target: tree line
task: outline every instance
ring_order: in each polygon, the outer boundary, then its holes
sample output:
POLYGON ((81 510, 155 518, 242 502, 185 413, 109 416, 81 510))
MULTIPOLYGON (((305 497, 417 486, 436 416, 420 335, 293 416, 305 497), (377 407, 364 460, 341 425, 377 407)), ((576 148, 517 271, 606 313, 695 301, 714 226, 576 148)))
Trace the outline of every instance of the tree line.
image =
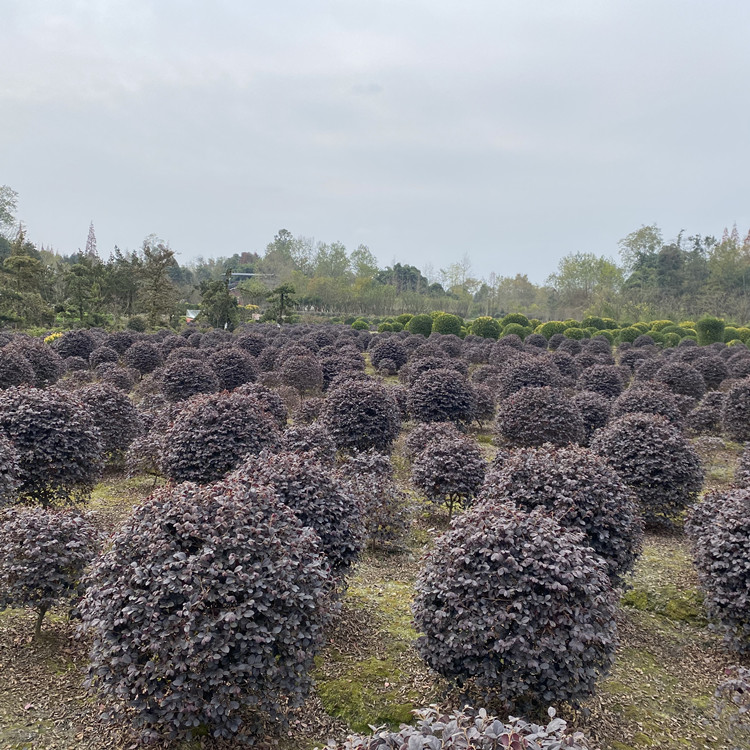
POLYGON ((294 301, 300 313, 332 317, 387 316, 440 310, 469 318, 518 312, 540 319, 561 319, 597 315, 622 321, 660 318, 683 319, 711 313, 739 323, 750 320, 750 232, 742 240, 736 226, 724 230, 720 239, 710 235, 677 236, 667 242, 656 224, 640 227, 619 241, 619 259, 581 252, 565 255, 543 284, 534 284, 527 275, 475 277, 468 255, 438 271, 397 262, 382 268, 366 244, 349 251, 341 242, 321 243, 282 228, 262 252, 243 252, 180 264, 173 249, 156 235, 147 236, 138 250, 111 249, 106 258, 98 251, 93 223, 83 250, 67 255, 34 244, 16 217, 17 194, 7 186, 0 186, 0 325, 49 327, 57 325, 121 325, 136 318, 151 327, 176 324, 189 308, 200 307, 205 318, 215 325, 233 325, 256 312, 274 318, 294 301))

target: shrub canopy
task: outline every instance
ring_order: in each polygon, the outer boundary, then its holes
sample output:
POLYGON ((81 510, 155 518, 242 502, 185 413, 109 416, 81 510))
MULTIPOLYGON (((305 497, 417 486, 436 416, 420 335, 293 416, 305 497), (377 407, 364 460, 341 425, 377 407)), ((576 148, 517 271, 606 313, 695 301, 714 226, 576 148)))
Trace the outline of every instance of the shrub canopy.
POLYGON ((346 451, 366 451, 371 448, 381 452, 388 452, 399 433, 401 423, 398 405, 382 384, 371 379, 364 380, 345 380, 331 387, 322 410, 320 419, 331 435, 338 449, 346 451))
POLYGON ((180 412, 166 432, 162 462, 164 471, 167 476, 177 482, 192 481, 203 483, 215 481, 239 466, 246 457, 258 455, 262 450, 278 447, 279 435, 273 420, 257 398, 234 391, 193 397, 180 412))
POLYGON ((12 442, 18 455, 19 476, 21 483, 18 491, 20 497, 45 505, 74 502, 86 499, 100 476, 103 466, 103 445, 100 432, 85 405, 76 396, 54 389, 12 388, 0 393, 0 433, 12 442))
POLYGON ((299 706, 308 690, 313 659, 322 642, 328 574, 315 537, 276 496, 272 490, 223 481, 203 488, 189 483, 160 490, 137 508, 113 539, 111 548, 98 560, 88 580, 89 587, 81 607, 84 625, 94 638, 87 684, 104 705, 103 717, 132 723, 148 740, 161 736, 188 739, 202 729, 217 738, 253 732, 267 720, 280 719, 285 705, 299 706))
POLYGON ((750 554, 750 490, 743 488, 711 491, 694 510, 688 522, 686 529, 693 542, 693 555, 709 615, 720 623, 728 645, 741 653, 750 653, 750 554))
POLYGON ((582 543, 583 535, 563 527, 539 509, 528 514, 510 504, 484 503, 455 518, 450 530, 437 540, 416 583, 417 592, 413 607, 416 628, 423 634, 416 643, 419 653, 431 668, 466 690, 505 701, 514 712, 554 701, 579 702, 592 694, 598 677, 607 673, 614 660, 617 599, 606 574, 603 561, 582 543))
POLYGON ((539 506, 548 508, 560 524, 585 534, 585 543, 606 561, 608 574, 615 585, 619 585, 624 575, 633 568, 641 547, 643 536, 643 525, 634 496, 613 468, 593 451, 575 446, 557 448, 549 444, 539 448, 515 450, 505 458, 499 471, 491 473, 479 496, 478 502, 512 501, 520 508, 530 511, 539 506))
POLYGON ((5 509, 0 515, 0 610, 10 607, 32 607, 37 613, 36 633, 38 636, 45 613, 50 607, 75 593, 85 569, 93 559, 98 549, 99 533, 89 520, 76 512, 36 507, 15 507, 5 509))
POLYGON ((663 525, 671 526, 683 510, 693 502, 701 488, 704 474, 698 455, 679 429, 660 416, 640 413, 633 413, 619 418, 595 434, 591 442, 591 448, 607 459, 633 491, 637 497, 646 525, 656 526, 663 525))

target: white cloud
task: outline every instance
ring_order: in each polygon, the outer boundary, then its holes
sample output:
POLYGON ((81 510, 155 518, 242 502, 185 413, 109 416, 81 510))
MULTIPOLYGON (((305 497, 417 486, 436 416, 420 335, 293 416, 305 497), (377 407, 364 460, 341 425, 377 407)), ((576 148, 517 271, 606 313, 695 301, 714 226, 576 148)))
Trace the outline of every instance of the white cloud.
POLYGON ((709 6, 667 0, 621 4, 594 2, 482 2, 341 0, 259 3, 152 0, 69 2, 0 0, 3 70, 0 80, 0 181, 19 190, 21 212, 34 238, 70 251, 83 244, 90 219, 95 221, 100 247, 135 246, 151 230, 169 236, 184 257, 263 247, 280 226, 325 240, 338 238, 353 246, 365 240, 381 259, 444 265, 468 249, 479 272, 524 273, 543 278, 562 253, 578 249, 612 253, 618 238, 646 221, 663 223, 666 235, 685 226, 692 231, 719 232, 725 223, 748 221, 742 165, 748 161, 745 92, 750 56, 744 37, 750 7, 738 0, 709 6), (492 266, 499 247, 505 251, 502 269, 492 266))

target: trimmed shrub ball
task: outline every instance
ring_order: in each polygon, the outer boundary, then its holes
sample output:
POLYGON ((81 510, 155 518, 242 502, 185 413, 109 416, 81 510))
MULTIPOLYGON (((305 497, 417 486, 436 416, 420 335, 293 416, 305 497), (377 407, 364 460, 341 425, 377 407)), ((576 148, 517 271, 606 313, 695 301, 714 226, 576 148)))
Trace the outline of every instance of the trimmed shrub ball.
POLYGON ((219 388, 223 390, 232 390, 246 383, 253 382, 257 376, 257 372, 253 358, 249 353, 242 349, 234 347, 220 349, 210 355, 207 363, 214 372, 219 382, 219 388))
POLYGON ((176 404, 166 402, 148 409, 141 409, 139 413, 144 426, 144 431, 132 441, 126 456, 127 475, 132 477, 137 474, 144 473, 158 476, 162 476, 162 465, 166 434, 169 427, 180 412, 183 402, 176 404))
POLYGON ((83 386, 76 395, 86 406, 101 436, 103 452, 107 455, 115 457, 125 453, 134 439, 142 431, 142 424, 138 411, 129 398, 122 391, 107 383, 101 383, 83 386))
POLYGON ((620 350, 619 359, 620 366, 628 368, 633 374, 638 366, 644 362, 652 359, 652 355, 647 350, 641 349, 630 349, 624 351, 620 350))
POLYGON ((344 351, 336 355, 324 357, 320 358, 320 364, 323 376, 323 389, 326 390, 337 376, 344 374, 350 374, 354 372, 364 372, 365 366, 364 359, 358 354, 352 354, 344 351))
POLYGON ((380 364, 378 370, 378 374, 384 377, 389 377, 394 376, 398 373, 398 368, 393 360, 384 359, 380 361, 380 364))
POLYGON ((310 689, 313 660, 322 643, 328 573, 314 533, 306 529, 271 489, 224 482, 202 487, 188 483, 158 491, 138 507, 113 538, 111 547, 97 562, 88 580, 89 587, 80 608, 84 624, 93 638, 87 685, 103 705, 103 718, 132 724, 145 740, 167 737, 190 740, 201 734, 225 737, 257 731, 264 723, 280 719, 285 706, 299 706, 310 689))
POLYGON ((122 391, 126 393, 130 391, 138 380, 139 374, 135 371, 129 368, 119 367, 111 363, 105 363, 98 366, 96 370, 96 375, 101 382, 110 384, 122 391))
POLYGON ((750 377, 750 357, 747 352, 743 352, 728 359, 727 362, 730 377, 740 379, 750 377))
POLYGON ((594 365, 585 369, 579 376, 577 382, 578 389, 582 391, 589 391, 598 393, 608 398, 613 399, 617 398, 623 391, 623 381, 621 372, 617 366, 600 364, 602 365, 594 365))
POLYGON ((726 394, 718 391, 708 391, 700 402, 686 417, 686 426, 693 435, 719 435, 723 428, 722 417, 726 394))
POLYGON ((547 349, 548 342, 544 335, 534 333, 529 335, 524 339, 524 343, 528 346, 532 346, 543 349, 547 349))
POLYGON ((423 422, 444 422, 449 421, 459 424, 468 424, 472 421, 475 407, 474 395, 471 385, 462 374, 451 369, 440 369, 424 372, 412 386, 408 394, 408 409, 414 419, 423 422))
POLYGON ((664 361, 661 359, 648 359, 638 363, 637 362, 634 377, 634 381, 639 382, 644 381, 655 380, 657 372, 664 366, 664 361))
POLYGON ((280 430, 285 429, 288 419, 288 410, 286 405, 279 393, 261 384, 254 383, 244 385, 237 388, 235 392, 245 395, 250 395, 256 398, 260 403, 263 408, 272 418, 280 430))
POLYGON ((706 390, 706 385, 702 375, 695 367, 683 362, 667 362, 654 374, 654 380, 665 384, 674 393, 696 399, 702 398, 706 390))
POLYGON ((370 358, 373 366, 379 370, 381 360, 393 360, 398 370, 406 363, 408 356, 408 352, 399 339, 392 336, 379 337, 370 350, 370 358))
POLYGON ((194 396, 179 413, 165 434, 162 464, 165 475, 177 482, 192 481, 202 483, 215 481, 239 466, 246 457, 259 454, 262 450, 277 447, 280 437, 273 421, 257 398, 235 392, 194 396))
POLYGON ((169 354, 173 351, 180 348, 187 348, 191 346, 184 337, 176 335, 168 335, 161 341, 160 348, 161 354, 164 359, 168 358, 169 354))
POLYGON ((524 388, 549 386, 556 387, 561 384, 561 376, 559 371, 552 361, 546 358, 521 359, 508 365, 499 376, 499 398, 506 398, 510 396, 524 388))
POLYGON ((85 518, 76 512, 35 507, 6 508, 0 515, 0 611, 8 607, 32 607, 36 613, 35 636, 39 637, 44 616, 51 606, 75 594, 85 569, 92 561, 98 551, 99 531, 85 518))
POLYGON ((13 445, 4 435, 0 434, 0 508, 15 502, 21 482, 20 475, 19 456, 13 445))
POLYGON ((100 346, 93 350, 89 357, 89 364, 92 369, 96 369, 100 364, 107 363, 117 363, 120 356, 117 351, 105 345, 104 346, 100 346))
POLYGON ((501 366, 484 364, 475 368, 470 375, 470 383, 478 385, 486 385, 494 391, 498 390, 498 385, 499 377, 502 371, 501 366))
POLYGON ((323 398, 311 397, 313 398, 307 398, 301 401, 293 413, 293 419, 295 424, 304 425, 308 425, 316 421, 319 417, 325 402, 323 398))
POLYGON ((68 331, 61 337, 55 340, 52 345, 62 359, 66 359, 69 357, 80 357, 87 361, 93 350, 97 347, 98 343, 96 337, 89 330, 80 329, 68 331))
POLYGON ((549 355, 549 361, 556 366, 562 377, 561 384, 570 385, 574 385, 578 377, 578 370, 576 364, 576 359, 569 353, 562 351, 555 351, 549 355))
POLYGON ((722 415, 723 428, 729 438, 739 442, 750 441, 750 378, 735 383, 726 394, 722 415))
POLYGON ((324 381, 322 368, 320 363, 314 355, 288 357, 283 363, 280 369, 282 383, 295 388, 302 394, 318 393, 322 390, 324 381))
POLYGON ((0 433, 12 442, 17 452, 21 483, 19 490, 19 497, 45 505, 78 502, 86 499, 101 475, 103 447, 100 434, 89 412, 81 401, 73 395, 53 389, 12 388, 0 393, 0 433))
POLYGON ((266 346, 268 342, 262 334, 253 332, 241 331, 236 334, 236 345, 249 353, 256 358, 266 346))
MULTIPOLYGON (((161 377, 161 387, 165 397, 171 402, 176 402, 186 400, 198 394, 214 393, 220 389, 220 382, 214 371, 206 362, 180 358, 170 362, 160 371, 161 377)), ((178 348, 177 352, 184 351, 178 348)))
POLYGON ((136 342, 124 353, 124 360, 126 364, 139 372, 143 375, 152 372, 162 364, 162 357, 159 348, 153 343, 146 340, 136 342))
POLYGON ((88 372, 88 364, 86 359, 75 357, 68 357, 63 362, 64 372, 67 374, 76 373, 75 379, 68 379, 68 382, 75 384, 82 382, 90 382, 90 375, 88 372))
POLYGON ((22 385, 33 385, 35 382, 35 373, 33 367, 23 354, 13 348, 6 346, 0 350, 0 390, 22 385))
POLYGON ((365 534, 369 545, 391 549, 405 537, 410 527, 412 513, 405 494, 399 490, 394 478, 394 472, 390 457, 374 450, 345 456, 337 471, 337 475, 348 493, 357 498, 362 511, 365 534))
POLYGON ((381 383, 369 380, 345 380, 332 386, 325 400, 320 419, 327 428, 339 450, 348 451, 366 451, 372 448, 379 452, 389 452, 393 442, 399 434, 401 423, 398 406, 393 398, 381 383))
POLYGON ((579 340, 567 337, 558 345, 558 351, 563 351, 575 356, 579 355, 582 351, 582 346, 579 340))
POLYGON ((455 440, 463 436, 463 435, 452 422, 431 422, 427 423, 419 423, 413 428, 404 441, 404 453, 409 460, 414 460, 418 454, 422 452, 432 441, 455 440))
POLYGON ((695 509, 686 526, 686 530, 693 541, 693 555, 701 586, 705 594, 705 603, 710 617, 718 621, 725 634, 725 643, 741 653, 750 653, 750 554, 750 490, 743 488, 711 491, 695 509))
POLYGON ((582 418, 574 404, 558 390, 548 387, 531 387, 520 390, 499 404, 495 425, 496 435, 509 445, 520 447, 528 447, 551 443, 557 445, 582 442, 585 438, 585 431, 582 418))
MULTIPOLYGON (((484 338, 497 340, 501 333, 502 329, 498 321, 488 316, 482 316, 477 318, 471 323, 470 328, 471 334, 484 338)), ((430 327, 431 325, 431 317, 430 319, 430 327)), ((545 344, 546 347, 546 339, 545 344)))
POLYGON ((401 382, 411 386, 424 372, 440 369, 456 369, 451 367, 453 361, 449 359, 441 351, 441 356, 422 356, 412 359, 405 365, 401 369, 399 375, 401 382))
POLYGON ((630 413, 641 413, 654 414, 664 417, 674 424, 680 426, 683 420, 682 416, 674 395, 665 386, 647 381, 636 383, 619 396, 612 405, 611 417, 615 419, 630 413))
POLYGON ((486 463, 475 440, 463 436, 456 438, 430 441, 421 453, 413 461, 411 475, 412 484, 431 502, 439 506, 447 504, 451 519, 454 507, 468 507, 484 481, 486 467, 486 463))
POLYGON ((218 349, 230 346, 232 337, 230 332, 222 329, 218 329, 214 328, 204 332, 198 344, 201 349, 218 349))
POLYGON ((620 585, 625 574, 633 569, 641 548, 643 537, 643 523, 633 494, 614 469, 600 456, 589 449, 571 446, 559 448, 546 445, 539 448, 521 449, 507 456, 499 472, 494 472, 482 488, 477 502, 504 502, 509 499, 520 508, 530 511, 539 506, 547 507, 561 525, 585 533, 585 543, 605 560, 608 574, 614 585, 620 585))
POLYGON ((724 670, 724 678, 718 686, 714 697, 717 701, 717 714, 721 714, 729 705, 736 709, 736 713, 729 720, 731 740, 735 743, 743 738, 750 740, 750 668, 737 665, 724 670))
POLYGON ((671 526, 679 516, 695 499, 702 486, 704 474, 697 454, 680 430, 663 417, 640 413, 626 415, 614 421, 595 435, 591 442, 591 448, 608 460, 636 495, 646 526, 671 526))
POLYGON ((281 436, 280 448, 285 451, 300 454, 309 454, 314 460, 331 465, 335 463, 336 453, 336 446, 326 428, 320 423, 294 425, 286 429, 281 436))
POLYGON ((633 342, 633 347, 638 347, 655 346, 655 340, 652 336, 645 334, 637 336, 633 342))
POLYGON ((483 503, 454 519, 451 529, 437 540, 416 583, 417 594, 413 606, 416 627, 422 634, 416 645, 421 656, 431 668, 466 691, 502 701, 512 712, 538 709, 540 704, 563 701, 576 704, 592 695, 598 678, 607 674, 614 661, 617 599, 600 557, 582 545, 583 535, 563 527, 541 509, 527 513, 511 504, 483 503))
POLYGON ((750 444, 746 444, 743 449, 742 453, 739 456, 734 476, 734 482, 737 486, 750 489, 750 444))
POLYGON ((123 330, 121 331, 115 331, 109 334, 104 342, 105 345, 115 350, 121 355, 139 338, 135 332, 128 330, 123 330))
POLYGON ((206 352, 202 350, 196 349, 187 344, 185 347, 178 347, 172 350, 166 357, 166 364, 169 364, 180 359, 181 361, 188 360, 199 361, 203 362, 206 358, 206 352))
POLYGON ((706 388, 710 390, 714 390, 718 388, 722 382, 730 376, 729 368, 725 362, 719 356, 697 357, 691 364, 694 369, 703 377, 706 388))
POLYGON ((495 398, 492 390, 489 386, 483 385, 472 385, 471 388, 473 399, 473 406, 472 415, 474 420, 481 426, 486 422, 493 420, 496 414, 497 406, 495 398))
POLYGON ((397 406, 400 418, 406 421, 409 417, 408 406, 408 389, 404 386, 392 383, 387 383, 385 387, 387 392, 393 399, 397 406))
POLYGON ((249 486, 266 485, 274 489, 283 503, 293 511, 303 526, 311 528, 320 539, 321 549, 328 559, 333 575, 337 577, 344 576, 358 558, 363 544, 361 509, 355 496, 346 492, 344 486, 331 471, 329 465, 315 462, 310 456, 293 453, 281 453, 274 455, 263 453, 259 460, 250 461, 238 468, 232 475, 232 479, 249 486))
POLYGON ((11 349, 23 355, 34 371, 33 386, 43 388, 56 383, 62 375, 64 370, 63 360, 60 356, 51 346, 47 345, 36 339, 23 337, 15 339, 7 349, 11 349))
POLYGON ((572 397, 571 401, 580 414, 584 427, 584 438, 580 443, 584 445, 588 445, 594 432, 606 425, 610 417, 611 401, 601 394, 588 391, 579 391, 572 397))

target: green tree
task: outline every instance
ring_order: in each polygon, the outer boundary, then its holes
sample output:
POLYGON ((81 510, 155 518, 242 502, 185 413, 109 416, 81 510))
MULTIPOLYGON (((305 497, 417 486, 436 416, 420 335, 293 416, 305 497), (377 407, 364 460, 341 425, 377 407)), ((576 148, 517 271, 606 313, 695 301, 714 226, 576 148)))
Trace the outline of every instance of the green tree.
POLYGON ((270 306, 266 314, 269 318, 276 319, 279 324, 283 324, 285 314, 296 305, 295 293, 295 287, 289 283, 284 283, 273 289, 267 296, 270 306))
POLYGON ((17 206, 17 201, 18 193, 5 184, 0 187, 0 235, 9 238, 9 234, 13 228, 15 223, 15 213, 17 206))
POLYGON ((339 278, 347 276, 350 272, 350 263, 345 246, 337 241, 329 245, 324 243, 319 243, 315 259, 315 275, 324 277, 339 278))
POLYGON ((129 316, 135 314, 138 294, 142 272, 143 260, 136 252, 123 252, 116 245, 105 267, 104 283, 104 297, 107 308, 117 324, 122 314, 129 316))
POLYGON ((237 285, 237 290, 240 294, 243 300, 250 304, 259 305, 267 299, 270 290, 263 282, 256 278, 251 278, 244 280, 237 285))
POLYGON ((102 291, 105 272, 103 265, 95 254, 91 255, 87 254, 79 256, 78 262, 65 271, 65 278, 66 300, 75 310, 79 320, 83 322, 92 314, 99 314, 104 303, 102 291))
POLYGON ((568 314, 581 314, 598 305, 611 304, 611 300, 619 291, 623 282, 622 270, 611 260, 588 253, 572 253, 562 258, 559 263, 557 273, 550 275, 546 281, 557 291, 561 305, 568 314))
POLYGON ((24 228, 19 226, 19 230, 10 245, 10 255, 4 259, 0 268, 0 321, 24 325, 50 325, 54 320, 54 314, 43 295, 49 291, 50 283, 48 270, 39 258, 40 254, 34 245, 26 241, 24 228))
POLYGON ((262 261, 262 268, 265 273, 274 275, 283 280, 287 279, 295 268, 295 254, 297 247, 295 239, 291 233, 285 229, 281 229, 275 236, 273 241, 267 245, 265 254, 262 261))
POLYGON ((239 319, 239 314, 237 298, 230 293, 228 285, 228 274, 224 281, 214 280, 201 282, 201 318, 207 321, 215 328, 226 328, 233 330, 239 319))
POLYGON ((745 296, 748 292, 748 282, 750 282, 750 243, 744 243, 740 241, 739 234, 735 225, 731 232, 725 229, 724 234, 721 241, 712 247, 708 258, 709 286, 712 290, 726 294, 728 292, 745 296))
POLYGON ((142 263, 140 270, 139 300, 142 310, 146 313, 150 327, 155 327, 169 319, 174 314, 178 297, 176 288, 169 275, 169 271, 176 263, 174 252, 168 245, 154 235, 151 235, 144 240, 142 248, 142 263))
POLYGON ((642 225, 639 229, 632 232, 618 242, 620 250, 620 255, 625 271, 631 273, 637 268, 652 261, 663 245, 662 232, 656 224, 642 225))
POLYGON ((366 245, 361 244, 350 254, 350 264, 357 278, 374 278, 379 269, 377 261, 375 257, 366 245))

